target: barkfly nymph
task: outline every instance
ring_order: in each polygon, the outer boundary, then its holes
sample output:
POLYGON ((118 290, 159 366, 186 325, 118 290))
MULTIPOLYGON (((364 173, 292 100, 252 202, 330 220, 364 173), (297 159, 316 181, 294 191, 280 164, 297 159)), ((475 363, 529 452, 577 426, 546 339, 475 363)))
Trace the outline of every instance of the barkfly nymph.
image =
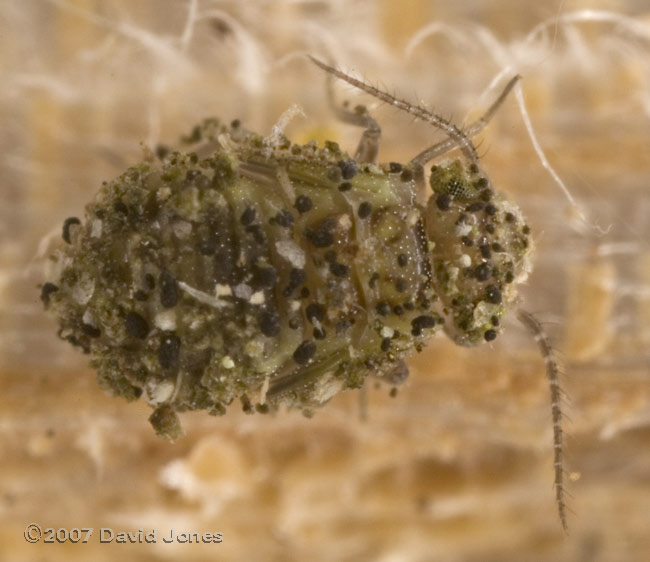
MULTIPOLYGON (((101 386, 131 401, 143 396, 154 410, 149 420, 159 435, 173 440, 182 434, 177 412, 200 409, 219 416, 238 398, 246 411, 269 412, 284 404, 308 413, 342 390, 361 387, 369 374, 392 382, 403 380, 409 374, 404 359, 421 348, 440 329, 458 345, 471 346, 494 340, 501 332, 502 318, 514 306, 518 286, 530 273, 532 242, 520 208, 494 189, 480 166, 472 139, 488 122, 518 80, 516 76, 482 117, 463 130, 437 115, 378 90, 312 58, 328 75, 330 86, 334 76, 444 131, 446 138, 405 163, 376 164, 381 129, 364 108, 336 110, 338 118, 364 129, 354 157, 341 150, 336 142, 294 144, 281 133, 264 137, 246 130, 237 120, 228 126, 210 118, 192 130, 187 151, 170 151, 130 167, 120 177, 103 185, 93 202, 87 205, 84 220, 69 217, 63 225, 64 246, 51 256, 49 280, 40 287, 44 306, 59 319, 59 335, 91 356, 101 386), (428 176, 432 194, 426 199, 425 163, 436 160, 428 176), (460 156, 442 161, 438 158, 457 148, 460 156)), ((516 316, 536 338, 544 356, 550 383, 554 424, 555 488, 561 522, 566 526, 562 470, 562 431, 557 367, 546 337, 535 317, 520 309, 516 316)))

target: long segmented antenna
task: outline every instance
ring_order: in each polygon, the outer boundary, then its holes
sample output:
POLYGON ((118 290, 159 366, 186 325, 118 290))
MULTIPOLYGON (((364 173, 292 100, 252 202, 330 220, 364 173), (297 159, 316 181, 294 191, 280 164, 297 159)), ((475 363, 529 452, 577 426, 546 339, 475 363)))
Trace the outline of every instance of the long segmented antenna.
MULTIPOLYGON (((485 127, 503 103, 510 92, 521 78, 519 75, 515 75, 507 84, 502 92, 483 115, 464 129, 464 136, 471 139, 485 127)), ((418 166, 422 166, 439 155, 444 154, 454 148, 458 143, 457 139, 453 138, 449 138, 433 146, 426 149, 412 159, 410 162, 418 166)))
POLYGON ((382 101, 394 106, 412 115, 418 119, 428 123, 443 131, 459 145, 461 149, 468 159, 474 163, 478 163, 478 156, 476 150, 471 141, 465 133, 456 126, 446 119, 423 108, 412 104, 404 100, 395 97, 372 86, 354 78, 322 62, 310 55, 307 55, 315 64, 324 70, 342 80, 382 101))
POLYGON ((548 338, 539 321, 529 312, 519 309, 517 313, 517 318, 528 330, 533 336, 539 347, 545 363, 550 392, 553 428, 554 462, 554 483, 558 513, 564 532, 568 531, 566 512, 564 481, 562 416, 561 406, 562 394, 558 378, 559 369, 548 338))

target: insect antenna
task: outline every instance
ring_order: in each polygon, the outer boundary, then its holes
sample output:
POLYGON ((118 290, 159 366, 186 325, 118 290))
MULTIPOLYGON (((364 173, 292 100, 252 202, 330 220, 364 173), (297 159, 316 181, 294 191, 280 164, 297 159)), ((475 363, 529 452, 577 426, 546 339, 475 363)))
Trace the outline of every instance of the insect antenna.
MULTIPOLYGON (((507 84, 502 92, 482 116, 465 128, 464 135, 468 138, 472 138, 484 128, 492 118, 503 103, 510 92, 520 79, 520 75, 515 75, 507 84)), ((456 138, 451 137, 434 145, 426 149, 412 159, 411 163, 417 166, 423 166, 428 162, 439 156, 448 152, 459 144, 456 138)))
POLYGON ((412 115, 416 118, 428 123, 443 131, 458 145, 470 161, 474 163, 478 163, 478 157, 475 149, 469 137, 460 129, 455 125, 446 119, 419 106, 414 105, 404 100, 400 99, 377 88, 350 76, 341 71, 322 62, 310 55, 307 55, 315 64, 327 72, 380 100, 406 112, 412 115))
POLYGON ((550 393, 553 428, 554 472, 554 484, 558 513, 564 532, 569 531, 566 516, 567 507, 565 502, 563 448, 562 411, 561 409, 562 391, 559 382, 559 368, 548 337, 540 323, 531 312, 520 309, 517 312, 517 318, 533 336, 538 345, 545 363, 550 393))

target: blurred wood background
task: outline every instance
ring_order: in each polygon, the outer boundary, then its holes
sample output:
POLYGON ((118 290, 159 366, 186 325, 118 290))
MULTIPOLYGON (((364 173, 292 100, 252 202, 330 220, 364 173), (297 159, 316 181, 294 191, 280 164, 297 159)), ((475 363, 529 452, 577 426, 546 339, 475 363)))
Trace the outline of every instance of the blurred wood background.
MULTIPOLYGON (((326 1, 34 0, 0 3, 0 457, 0 545, 5 560, 112 560, 124 554, 132 561, 182 559, 297 561, 645 561, 650 553, 650 155, 650 7, 641 0, 448 2, 429 0, 326 1), (385 89, 461 121, 480 115, 510 75, 521 73, 523 95, 538 142, 588 220, 582 223, 536 154, 513 95, 478 139, 483 163, 495 186, 512 195, 527 215, 537 244, 534 273, 522 291, 522 303, 544 322, 563 363, 568 439, 569 537, 563 535, 553 501, 550 405, 543 363, 534 342, 514 320, 499 340, 477 349, 459 349, 442 336, 411 361, 411 376, 394 399, 384 389, 368 388, 368 418, 360 420, 358 393, 341 394, 309 420, 292 411, 271 417, 244 415, 235 404, 223 419, 196 413, 183 415, 186 437, 173 444, 159 440, 150 429, 146 404, 128 404, 101 393, 85 358, 55 337, 55 323, 42 312, 38 291, 48 250, 58 240, 63 219, 79 215, 100 184, 142 158, 141 144, 172 143, 203 117, 240 118, 249 128, 265 134, 293 102, 306 114, 291 121, 286 134, 298 141, 334 139, 353 152, 360 132, 335 121, 328 107, 322 72, 301 55, 330 53, 340 66, 385 89), (223 532, 223 544, 100 545, 98 529, 223 532), (30 521, 45 527, 95 527, 89 544, 28 544, 22 532, 30 521)), ((440 137, 435 131, 340 84, 338 97, 369 105, 383 127, 382 161, 405 161, 440 137)))

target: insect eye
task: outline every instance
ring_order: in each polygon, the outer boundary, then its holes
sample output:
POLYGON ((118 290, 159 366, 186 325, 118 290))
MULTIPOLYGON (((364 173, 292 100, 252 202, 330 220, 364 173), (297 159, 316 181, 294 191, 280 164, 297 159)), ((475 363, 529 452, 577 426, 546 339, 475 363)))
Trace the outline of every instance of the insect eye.
POLYGON ((455 160, 448 163, 432 167, 429 181, 433 192, 439 195, 445 195, 455 201, 462 201, 464 202, 473 200, 478 196, 477 173, 472 170, 478 170, 478 166, 472 165, 468 166, 463 164, 460 160, 455 160))

